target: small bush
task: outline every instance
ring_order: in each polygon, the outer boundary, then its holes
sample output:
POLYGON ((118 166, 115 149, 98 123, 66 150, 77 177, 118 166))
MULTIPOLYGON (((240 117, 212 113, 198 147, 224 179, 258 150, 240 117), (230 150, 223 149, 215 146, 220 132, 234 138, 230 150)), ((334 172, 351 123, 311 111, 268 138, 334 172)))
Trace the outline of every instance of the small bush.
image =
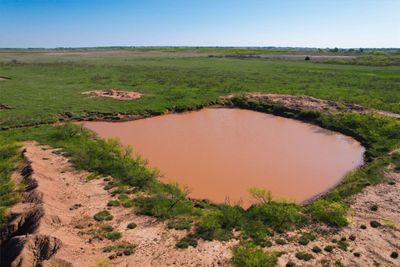
POLYGON ((109 232, 113 231, 113 227, 110 225, 103 225, 102 227, 101 225, 101 230, 107 232, 109 232))
POLYGON ((171 229, 180 230, 189 230, 191 229, 192 221, 187 219, 174 219, 176 220, 172 220, 167 223, 167 228, 171 229))
POLYGON ((198 243, 194 236, 189 234, 190 235, 188 235, 184 237, 180 240, 177 242, 176 247, 179 248, 184 249, 190 247, 188 246, 197 247, 198 243))
POLYGON ((328 252, 329 253, 333 251, 334 247, 335 246, 328 245, 324 247, 324 251, 328 252))
POLYGON ((337 245, 341 250, 346 251, 347 251, 348 245, 349 244, 345 241, 339 240, 341 241, 338 241, 337 245))
POLYGON ((390 254, 390 256, 391 258, 396 259, 397 259, 399 255, 398 256, 398 252, 394 251, 390 254))
POLYGON ((359 257, 362 255, 358 252, 354 252, 353 255, 358 258, 359 257))
POLYGON ((104 211, 98 212, 98 213, 94 215, 94 219, 97 221, 101 221, 108 220, 108 221, 113 219, 113 216, 106 210, 102 210, 104 211))
POLYGON ((288 261, 285 266, 288 267, 295 267, 296 266, 294 262, 290 261, 288 261))
POLYGON ((131 244, 120 244, 112 246, 108 246, 104 248, 103 247, 103 252, 109 253, 110 252, 116 252, 117 254, 122 253, 127 256, 133 254, 135 250, 136 246, 131 244))
POLYGON ((110 200, 107 204, 107 206, 112 207, 119 206, 120 204, 121 203, 117 200, 110 200))
POLYGON ((110 232, 105 235, 106 238, 110 240, 115 241, 121 238, 122 236, 123 235, 119 232, 115 231, 114 232, 110 232))
POLYGON ((346 216, 347 214, 348 207, 338 202, 333 202, 322 199, 316 201, 310 205, 309 210, 312 216, 318 220, 325 223, 329 225, 340 227, 346 226, 348 223, 346 216))
POLYGON ((278 239, 274 241, 276 242, 275 243, 278 245, 283 245, 287 244, 286 240, 282 239, 278 239))
POLYGON ((370 226, 374 228, 380 227, 381 225, 382 224, 377 221, 374 220, 370 222, 370 226))
POLYGON ((367 229, 367 226, 363 224, 359 227, 364 230, 367 229))
POLYGON ((354 241, 356 240, 356 236, 353 234, 352 233, 349 237, 349 240, 354 241))
POLYGON ((303 233, 299 239, 299 244, 304 245, 306 245, 311 241, 315 240, 315 236, 309 233, 303 233))
POLYGON ((372 205, 370 208, 371 211, 377 211, 378 210, 378 206, 376 205, 372 205))
POLYGON ((137 224, 133 222, 132 222, 128 224, 127 227, 129 229, 133 229, 137 227, 137 224))
POLYGON ((315 258, 314 257, 314 256, 308 253, 304 252, 297 252, 295 255, 299 260, 308 261, 315 258))
POLYGON ((278 253, 272 252, 266 253, 261 249, 257 247, 254 243, 250 242, 246 242, 238 246, 233 249, 233 253, 232 262, 234 266, 239 267, 272 267, 276 266, 278 258, 278 253))
POLYGON ((232 230, 230 229, 223 229, 221 225, 220 218, 220 214, 216 213, 212 213, 203 217, 201 221, 196 224, 195 230, 196 236, 205 240, 220 240, 224 241, 228 240, 232 238, 232 230))
POLYGON ((320 253, 322 251, 320 247, 316 246, 315 245, 312 249, 313 252, 316 253, 320 253))

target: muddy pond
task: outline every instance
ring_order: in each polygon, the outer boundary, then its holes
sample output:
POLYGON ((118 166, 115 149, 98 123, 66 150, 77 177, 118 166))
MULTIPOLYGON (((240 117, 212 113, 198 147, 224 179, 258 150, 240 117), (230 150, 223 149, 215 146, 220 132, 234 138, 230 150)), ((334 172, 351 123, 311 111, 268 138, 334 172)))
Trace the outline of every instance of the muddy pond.
POLYGON ((162 175, 161 180, 167 182, 176 182, 190 188, 192 198, 207 199, 219 203, 229 200, 232 204, 240 201, 246 207, 252 202, 248 191, 249 187, 257 187, 271 190, 274 196, 300 202, 304 201, 333 187, 350 171, 363 163, 364 148, 355 140, 347 136, 294 120, 248 110, 220 108, 216 109, 208 108, 193 112, 165 115, 128 122, 85 122, 85 126, 104 138, 117 137, 125 145, 131 145, 136 153, 148 160, 150 166, 158 168, 162 175))

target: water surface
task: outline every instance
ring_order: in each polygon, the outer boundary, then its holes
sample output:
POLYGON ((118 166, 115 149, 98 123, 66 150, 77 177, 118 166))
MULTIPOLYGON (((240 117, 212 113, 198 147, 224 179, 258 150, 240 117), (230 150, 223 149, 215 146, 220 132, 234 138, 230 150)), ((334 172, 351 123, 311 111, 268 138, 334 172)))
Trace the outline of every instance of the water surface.
POLYGON ((239 201, 247 207, 251 202, 248 192, 249 188, 254 186, 271 190, 273 195, 300 202, 327 190, 339 182, 347 172, 362 164, 364 148, 352 138, 311 125, 294 120, 247 110, 219 108, 221 109, 204 109, 199 111, 180 114, 172 114, 127 122, 85 122, 85 126, 94 131, 101 137, 118 137, 124 145, 131 145, 137 153, 148 159, 150 166, 158 168, 163 175, 161 181, 174 182, 188 186, 191 190, 190 197, 201 199, 205 198, 220 203, 228 199, 231 203, 239 201))

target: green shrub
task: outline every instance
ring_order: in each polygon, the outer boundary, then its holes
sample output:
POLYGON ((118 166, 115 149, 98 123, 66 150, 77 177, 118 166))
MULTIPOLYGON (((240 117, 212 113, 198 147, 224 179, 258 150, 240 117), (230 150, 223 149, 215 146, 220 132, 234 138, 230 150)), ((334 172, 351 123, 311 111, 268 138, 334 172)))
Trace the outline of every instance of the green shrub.
POLYGON ((223 229, 221 223, 220 219, 221 214, 218 212, 214 212, 216 213, 211 213, 205 216, 196 224, 195 229, 196 236, 205 240, 220 240, 225 241, 230 239, 233 237, 231 229, 223 229))
POLYGON ((110 225, 102 225, 101 228, 102 231, 108 232, 112 232, 113 231, 113 227, 110 225))
POLYGON ((262 221, 266 226, 270 227, 275 230, 282 230, 291 229, 299 226, 304 223, 305 218, 302 212, 302 207, 296 204, 292 203, 280 202, 275 202, 274 201, 264 204, 254 205, 250 207, 247 211, 246 215, 249 220, 255 220, 262 221))
POLYGON ((278 239, 274 241, 276 242, 275 243, 278 245, 283 245, 287 244, 286 240, 282 239, 278 239))
POLYGON ((324 247, 324 251, 329 252, 329 253, 333 251, 334 247, 335 246, 328 245, 324 247))
POLYGON ((120 204, 121 203, 117 200, 110 200, 107 204, 107 206, 112 207, 119 206, 120 204))
POLYGON ((304 252, 297 252, 295 255, 299 260, 308 261, 315 258, 314 257, 314 256, 308 253, 304 252))
POLYGON ((137 224, 133 222, 132 222, 128 224, 127 227, 129 229, 133 229, 137 227, 137 224))
POLYGON ((333 202, 321 199, 312 203, 309 207, 309 211, 313 217, 320 221, 333 226, 342 227, 348 224, 347 218, 346 218, 348 207, 341 203, 337 202, 333 202))
POLYGON ((299 239, 299 244, 304 245, 306 245, 311 241, 315 240, 315 236, 309 233, 303 233, 299 239))
POLYGON ((285 266, 288 267, 295 267, 296 266, 294 262, 290 261, 288 261, 285 266))
POLYGON ((395 259, 399 258, 397 257, 399 256, 397 251, 393 251, 390 255, 391 258, 395 259))
POLYGON ((376 205, 372 205, 370 208, 371 211, 377 211, 378 210, 378 206, 376 205))
POLYGON ((172 220, 167 223, 167 228, 171 229, 180 230, 190 230, 192 225, 192 220, 187 219, 183 218, 178 219, 172 220))
POLYGON ((367 229, 367 226, 363 224, 359 227, 364 230, 367 229))
POLYGON ((104 211, 98 212, 98 213, 94 215, 94 219, 97 221, 112 220, 113 218, 113 216, 106 210, 102 210, 104 211))
POLYGON ((176 247, 179 248, 184 249, 190 247, 188 246, 197 247, 198 243, 196 239, 193 235, 189 234, 181 239, 177 242, 176 247))
POLYGON ((274 252, 265 253, 262 249, 258 248, 255 244, 250 242, 246 242, 238 246, 233 249, 233 253, 232 262, 234 266, 241 267, 272 267, 276 266, 278 257, 278 253, 274 252))
POLYGON ((374 220, 370 222, 370 226, 374 228, 380 227, 381 225, 382 224, 377 221, 374 220))
POLYGON ((339 240, 341 241, 338 241, 337 245, 341 250, 346 251, 347 251, 348 246, 349 246, 347 242, 345 241, 339 240))
POLYGON ((312 249, 313 252, 316 253, 320 253, 322 251, 320 247, 316 246, 315 245, 312 249))
POLYGON ((245 224, 243 225, 244 235, 250 237, 254 242, 256 244, 264 247, 268 245, 266 242, 267 237, 272 235, 272 234, 268 229, 262 222, 254 220, 247 220, 245 224))
POLYGON ((116 252, 117 254, 121 253, 127 256, 133 254, 135 250, 136 246, 132 244, 127 244, 123 243, 121 244, 110 246, 106 246, 108 247, 103 248, 103 252, 109 253, 110 252, 116 252))
POLYGON ((117 231, 112 231, 114 232, 110 232, 105 235, 106 238, 110 240, 115 241, 121 238, 122 236, 122 234, 121 233, 117 231))

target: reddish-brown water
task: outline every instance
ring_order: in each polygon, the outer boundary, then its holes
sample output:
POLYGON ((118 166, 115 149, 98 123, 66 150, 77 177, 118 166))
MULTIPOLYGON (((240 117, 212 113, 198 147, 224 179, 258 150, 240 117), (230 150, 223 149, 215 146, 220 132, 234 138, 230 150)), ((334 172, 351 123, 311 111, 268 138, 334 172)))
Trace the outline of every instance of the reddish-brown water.
POLYGON ((190 196, 194 198, 205 198, 217 202, 224 202, 227 198, 232 202, 241 201, 246 206, 250 203, 249 188, 254 186, 271 190, 274 196, 283 197, 290 200, 303 201, 329 189, 339 182, 345 174, 362 163, 364 148, 355 140, 343 135, 325 130, 312 125, 285 118, 247 110, 223 108, 219 109, 208 109, 187 113, 166 115, 127 122, 86 122, 85 126, 94 131, 101 137, 118 137, 124 145, 132 145, 137 153, 148 159, 150 166, 158 168, 163 175, 162 180, 188 186, 191 190, 190 196))

